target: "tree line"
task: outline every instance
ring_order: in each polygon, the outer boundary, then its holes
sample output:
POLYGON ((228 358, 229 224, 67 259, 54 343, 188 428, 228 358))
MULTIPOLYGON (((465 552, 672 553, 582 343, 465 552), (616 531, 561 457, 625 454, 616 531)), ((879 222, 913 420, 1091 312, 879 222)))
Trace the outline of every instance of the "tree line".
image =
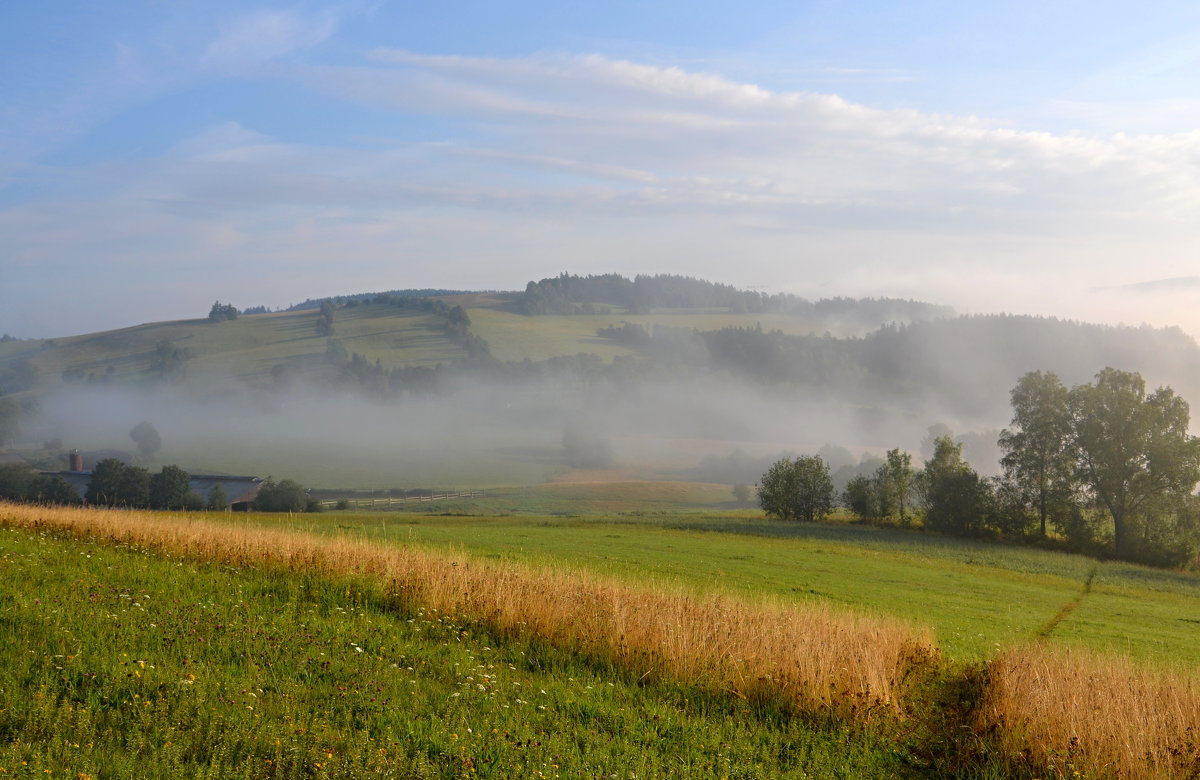
MULTIPOLYGON (((191 474, 176 465, 165 465, 155 474, 146 468, 128 464, 116 458, 100 460, 93 468, 85 494, 81 497, 74 487, 61 476, 39 474, 24 464, 0 464, 0 499, 28 503, 63 505, 84 504, 97 507, 200 511, 224 511, 230 508, 229 498, 220 484, 214 484, 203 497, 191 489, 191 474)), ((302 485, 290 479, 276 480, 269 476, 261 482, 250 507, 256 512, 313 512, 322 510, 320 503, 310 497, 302 485)))
POLYGON ((814 301, 788 294, 768 294, 680 275, 637 275, 632 280, 615 273, 583 276, 563 273, 558 276, 529 282, 524 292, 516 295, 513 306, 517 312, 527 315, 579 315, 610 314, 614 305, 627 315, 647 314, 654 308, 687 309, 724 309, 731 313, 759 313, 776 312, 821 319, 845 321, 873 327, 885 322, 905 322, 953 315, 953 308, 909 300, 833 298, 814 301))
MULTIPOLYGON (((909 525, 919 521, 928 530, 960 535, 990 535, 1013 539, 1058 540, 1069 549, 1157 565, 1177 566, 1193 562, 1200 551, 1200 498, 1194 492, 1200 477, 1200 439, 1189 434, 1189 405, 1167 386, 1148 393, 1140 373, 1104 368, 1093 381, 1068 389, 1054 373, 1037 371, 1025 374, 1011 392, 1012 422, 999 436, 1004 474, 990 479, 982 477, 962 458, 962 446, 946 434, 935 438, 933 455, 917 470, 908 452, 892 449, 874 474, 854 476, 840 496, 841 503, 863 522, 909 525)), ((783 519, 818 520, 828 516, 836 502, 829 467, 818 455, 777 460, 763 475, 758 488, 760 506, 770 515, 783 519)))

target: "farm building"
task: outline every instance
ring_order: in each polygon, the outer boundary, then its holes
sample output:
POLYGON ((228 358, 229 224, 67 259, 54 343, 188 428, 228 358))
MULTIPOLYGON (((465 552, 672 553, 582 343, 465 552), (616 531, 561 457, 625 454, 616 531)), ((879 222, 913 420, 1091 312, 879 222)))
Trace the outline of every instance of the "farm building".
MULTIPOLYGON (((190 490, 206 500, 215 486, 219 486, 227 497, 231 511, 249 511, 251 502, 255 499, 263 478, 254 476, 205 475, 190 475, 190 490)), ((75 490, 82 500, 86 493, 92 476, 91 470, 84 469, 84 456, 77 451, 73 451, 68 455, 69 471, 43 471, 39 473, 45 476, 59 476, 75 490)))

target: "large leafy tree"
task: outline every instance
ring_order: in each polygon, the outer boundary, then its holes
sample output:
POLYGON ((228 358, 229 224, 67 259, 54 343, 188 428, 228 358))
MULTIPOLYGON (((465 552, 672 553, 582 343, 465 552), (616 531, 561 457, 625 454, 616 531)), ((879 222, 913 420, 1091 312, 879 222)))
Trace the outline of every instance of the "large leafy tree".
POLYGON ((79 504, 80 496, 75 488, 59 475, 44 475, 36 478, 30 485, 26 499, 31 502, 41 504, 66 505, 79 504))
POLYGON ((962 457, 962 445, 957 443, 947 434, 935 437, 932 455, 915 481, 926 510, 925 524, 928 529, 962 534, 979 532, 989 514, 992 495, 989 487, 962 457))
POLYGON ((875 521, 882 515, 878 490, 876 484, 870 477, 860 474, 851 478, 842 494, 842 503, 862 521, 875 521))
POLYGON ((1011 392, 1013 415, 1011 426, 1000 433, 999 444, 1005 453, 1001 460, 1006 483, 1013 488, 1012 496, 1037 515, 1041 537, 1046 537, 1048 521, 1052 519, 1060 526, 1071 513, 1075 491, 1075 459, 1071 451, 1072 420, 1069 408, 1069 392, 1054 373, 1035 371, 1024 375, 1011 392))
POLYGON ((254 510, 265 512, 304 512, 308 505, 308 498, 305 490, 302 485, 288 478, 277 482, 269 477, 261 483, 252 505, 254 510))
POLYGON ((149 478, 148 495, 150 507, 156 509, 179 509, 198 508, 203 506, 203 501, 190 489, 190 475, 183 469, 175 465, 165 465, 158 474, 154 474, 149 478))
POLYGON ((150 474, 146 469, 127 465, 118 459, 110 458, 99 461, 93 469, 85 497, 86 503, 109 506, 144 507, 148 504, 150 474))
POLYGON ((0 499, 15 501, 25 500, 36 475, 32 469, 23 463, 0 464, 0 499))
POLYGON ((817 521, 824 519, 833 509, 835 492, 829 469, 819 456, 802 456, 794 459, 786 457, 775 462, 761 478, 758 492, 760 505, 767 514, 785 520, 817 521))
POLYGON ((208 494, 205 508, 214 511, 224 511, 229 508, 229 502, 225 490, 219 483, 212 486, 208 494))
POLYGON ((911 465, 912 459, 910 453, 897 449, 887 451, 885 463, 878 468, 875 479, 879 494, 881 514, 888 516, 894 509, 901 524, 907 522, 907 511, 914 486, 915 473, 911 465))
POLYGON ((1125 559, 1154 556, 1162 541, 1179 535, 1165 532, 1163 525, 1191 513, 1190 498, 1200 477, 1200 440, 1188 434, 1189 405, 1166 386, 1147 395, 1143 378, 1138 373, 1106 368, 1097 374, 1094 383, 1072 388, 1069 399, 1078 475, 1112 519, 1115 556, 1125 559))

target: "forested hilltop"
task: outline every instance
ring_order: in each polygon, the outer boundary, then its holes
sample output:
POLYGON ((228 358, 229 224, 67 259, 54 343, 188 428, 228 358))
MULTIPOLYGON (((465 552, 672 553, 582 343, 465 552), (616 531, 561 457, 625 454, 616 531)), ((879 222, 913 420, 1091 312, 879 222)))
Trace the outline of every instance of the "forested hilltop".
POLYGON ((530 283, 516 299, 515 310, 527 315, 583 315, 609 313, 616 307, 627 314, 647 314, 656 308, 681 309, 723 309, 733 314, 782 313, 830 321, 845 319, 864 326, 875 327, 888 322, 908 322, 953 316, 953 308, 910 300, 838 297, 813 301, 790 294, 768 294, 679 275, 637 275, 631 280, 616 274, 578 276, 565 274, 530 283))

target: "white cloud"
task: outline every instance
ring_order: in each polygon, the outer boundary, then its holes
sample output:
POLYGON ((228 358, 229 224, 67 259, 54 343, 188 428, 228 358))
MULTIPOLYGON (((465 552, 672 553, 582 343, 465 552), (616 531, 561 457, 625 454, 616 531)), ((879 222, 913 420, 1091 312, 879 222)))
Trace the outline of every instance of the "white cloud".
POLYGON ((1200 135, 1094 137, 1019 131, 974 117, 935 116, 907 110, 884 111, 850 103, 835 95, 775 92, 712 75, 609 59, 596 55, 500 59, 422 55, 404 51, 376 50, 372 59, 391 67, 322 70, 311 75, 326 88, 350 98, 405 111, 457 117, 489 129, 483 142, 515 160, 539 154, 587 167, 634 169, 653 177, 659 185, 656 201, 712 203, 714 183, 721 182, 718 200, 730 203, 760 202, 768 190, 774 205, 855 204, 872 209, 890 206, 907 215, 936 220, 953 208, 960 218, 1051 224, 1103 215, 1104 220, 1189 220, 1200 192, 1200 135))
POLYGON ((336 11, 327 9, 317 14, 305 14, 298 10, 270 10, 260 9, 242 15, 224 25, 219 34, 207 47, 201 60, 204 64, 211 67, 225 68, 274 60, 318 45, 330 37, 336 29, 339 21, 336 11))
MULTIPOLYGON (((949 303, 964 309, 1031 311, 1094 319, 1163 322, 1168 315, 1200 332, 1180 291, 1154 296, 1124 296, 1096 288, 1194 274, 1192 248, 1200 244, 1200 134, 1107 137, 1022 131, 981 118, 879 110, 826 94, 777 92, 714 75, 585 55, 497 59, 435 56, 378 49, 369 65, 353 68, 288 66, 291 77, 308 86, 398 113, 436 116, 455 129, 438 141, 317 146, 264 136, 233 121, 202 130, 158 160, 109 166, 85 172, 103 197, 31 204, 0 213, 10 263, 27 269, 65 257, 92 257, 113 278, 123 273, 173 278, 205 263, 225 270, 195 287, 196 305, 229 295, 214 287, 247 268, 256 279, 280 280, 268 305, 335 291, 411 286, 510 287, 561 271, 675 272, 808 295, 903 295, 949 303)), ((249 15, 226 31, 218 48, 225 63, 300 50, 330 34, 320 22, 249 15), (267 45, 250 55, 251 30, 266 31, 267 45)))

